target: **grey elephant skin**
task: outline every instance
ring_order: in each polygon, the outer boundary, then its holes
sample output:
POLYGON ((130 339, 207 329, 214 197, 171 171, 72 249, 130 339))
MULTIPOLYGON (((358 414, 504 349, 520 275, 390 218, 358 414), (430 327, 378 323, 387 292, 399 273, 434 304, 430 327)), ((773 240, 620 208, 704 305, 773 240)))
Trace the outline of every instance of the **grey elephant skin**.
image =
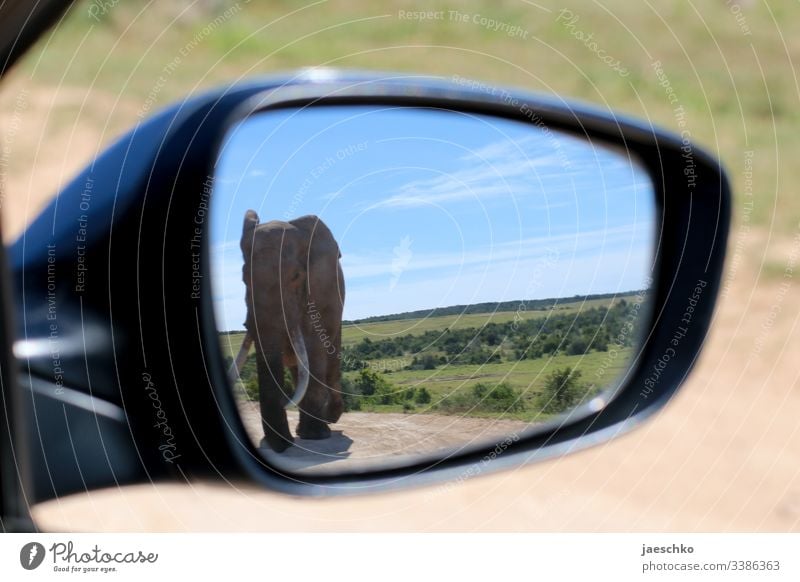
POLYGON ((345 291, 339 247, 330 230, 317 216, 309 215, 289 221, 272 221, 261 224, 255 211, 249 209, 245 215, 241 240, 241 249, 244 257, 243 278, 246 288, 246 335, 230 372, 235 377, 247 357, 251 344, 255 344, 260 406, 264 436, 261 443, 278 452, 283 451, 293 443, 285 408, 295 403, 299 409, 299 422, 296 428, 297 435, 304 439, 324 439, 331 435, 329 424, 338 422, 343 410, 341 387, 341 325, 345 291), (284 388, 284 368, 291 372, 294 386, 293 394, 284 388))

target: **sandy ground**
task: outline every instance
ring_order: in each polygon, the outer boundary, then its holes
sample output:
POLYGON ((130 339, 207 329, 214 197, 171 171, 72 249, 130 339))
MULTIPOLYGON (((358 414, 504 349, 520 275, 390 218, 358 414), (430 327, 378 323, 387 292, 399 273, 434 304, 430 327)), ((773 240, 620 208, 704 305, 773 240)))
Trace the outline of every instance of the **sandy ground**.
MULTIPOLYGON (((360 412, 344 413, 336 424, 331 426, 332 434, 330 438, 321 440, 308 440, 296 438, 293 445, 279 455, 262 448, 267 459, 281 469, 306 474, 324 474, 345 470, 361 469, 378 465, 383 461, 400 462, 413 456, 444 451, 453 452, 468 446, 499 442, 509 436, 521 433, 529 427, 528 422, 462 417, 433 414, 383 414, 360 412)), ((259 443, 262 435, 258 405, 252 402, 240 403, 240 411, 247 431, 254 443, 259 443)), ((297 411, 288 411, 289 425, 293 432, 298 420, 297 411)))
MULTIPOLYGON (((595 448, 547 462, 472 479, 445 488, 438 486, 350 498, 296 499, 246 486, 205 483, 151 484, 75 495, 35 506, 32 511, 41 528, 54 530, 137 531, 520 531, 800 531, 800 331, 798 327, 800 300, 797 260, 800 230, 782 235, 755 231, 745 234, 735 222, 726 283, 727 293, 721 300, 708 343, 696 369, 670 406, 638 430, 595 448), (738 237, 742 242, 739 253, 732 252, 738 237)), ((11 155, 3 151, 1 208, 6 241, 20 232, 61 183, 74 173, 97 149, 98 136, 85 136, 71 127, 42 132, 55 99, 47 93, 29 93, 22 109, 16 105, 13 90, 3 96, 0 121, 11 133, 11 155)), ((86 95, 63 95, 80 104, 86 95)))

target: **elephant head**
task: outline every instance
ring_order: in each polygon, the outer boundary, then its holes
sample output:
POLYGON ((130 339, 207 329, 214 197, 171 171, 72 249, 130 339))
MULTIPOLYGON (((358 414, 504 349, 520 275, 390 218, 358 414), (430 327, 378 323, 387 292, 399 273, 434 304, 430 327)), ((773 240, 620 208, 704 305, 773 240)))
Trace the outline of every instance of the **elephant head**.
POLYGON ((341 320, 344 297, 344 285, 338 245, 326 225, 316 216, 304 216, 289 222, 275 221, 260 224, 256 213, 250 209, 245 215, 241 243, 244 258, 243 277, 246 288, 246 335, 231 371, 235 375, 246 358, 251 345, 255 344, 264 443, 274 450, 283 451, 292 443, 285 408, 296 404, 301 412, 296 434, 302 438, 325 438, 331 435, 328 424, 338 421, 343 409, 340 381, 341 320), (294 387, 290 392, 284 388, 284 368, 290 369, 294 387))

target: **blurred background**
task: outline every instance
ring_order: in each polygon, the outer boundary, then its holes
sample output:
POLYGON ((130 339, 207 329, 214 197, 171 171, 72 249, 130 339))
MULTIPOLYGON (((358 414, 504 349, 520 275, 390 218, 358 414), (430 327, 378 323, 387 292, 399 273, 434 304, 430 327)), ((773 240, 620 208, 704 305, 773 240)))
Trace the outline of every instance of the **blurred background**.
POLYGON ((687 136, 722 159, 734 186, 732 229, 722 295, 708 343, 691 378, 666 410, 633 434, 595 449, 546 463, 461 483, 443 491, 422 490, 358 499, 300 502, 249 489, 203 485, 143 486, 58 500, 35 508, 42 527, 65 529, 187 530, 332 529, 800 531, 800 373, 794 359, 800 351, 798 282, 800 250, 800 198, 792 185, 800 182, 799 96, 800 10, 793 1, 713 0, 632 3, 614 0, 572 2, 568 9, 558 2, 520 0, 452 3, 396 1, 261 2, 97 0, 76 3, 63 19, 16 68, 0 88, 0 206, 6 239, 11 242, 71 177, 117 137, 159 108, 218 84, 299 67, 322 66, 408 71, 521 87, 629 114, 687 136), (197 513, 199 499, 209 511, 197 513))

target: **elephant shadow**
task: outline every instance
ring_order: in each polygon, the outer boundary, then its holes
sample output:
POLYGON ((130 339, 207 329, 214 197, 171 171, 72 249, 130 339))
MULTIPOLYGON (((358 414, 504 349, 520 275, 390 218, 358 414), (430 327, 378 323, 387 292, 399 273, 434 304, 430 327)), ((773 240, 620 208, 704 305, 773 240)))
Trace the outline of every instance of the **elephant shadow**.
MULTIPOLYGON (((353 440, 341 430, 332 430, 329 438, 318 440, 295 438, 293 445, 280 454, 280 465, 287 470, 301 470, 333 463, 350 458, 353 440)), ((268 451, 262 448, 263 453, 268 451)))

